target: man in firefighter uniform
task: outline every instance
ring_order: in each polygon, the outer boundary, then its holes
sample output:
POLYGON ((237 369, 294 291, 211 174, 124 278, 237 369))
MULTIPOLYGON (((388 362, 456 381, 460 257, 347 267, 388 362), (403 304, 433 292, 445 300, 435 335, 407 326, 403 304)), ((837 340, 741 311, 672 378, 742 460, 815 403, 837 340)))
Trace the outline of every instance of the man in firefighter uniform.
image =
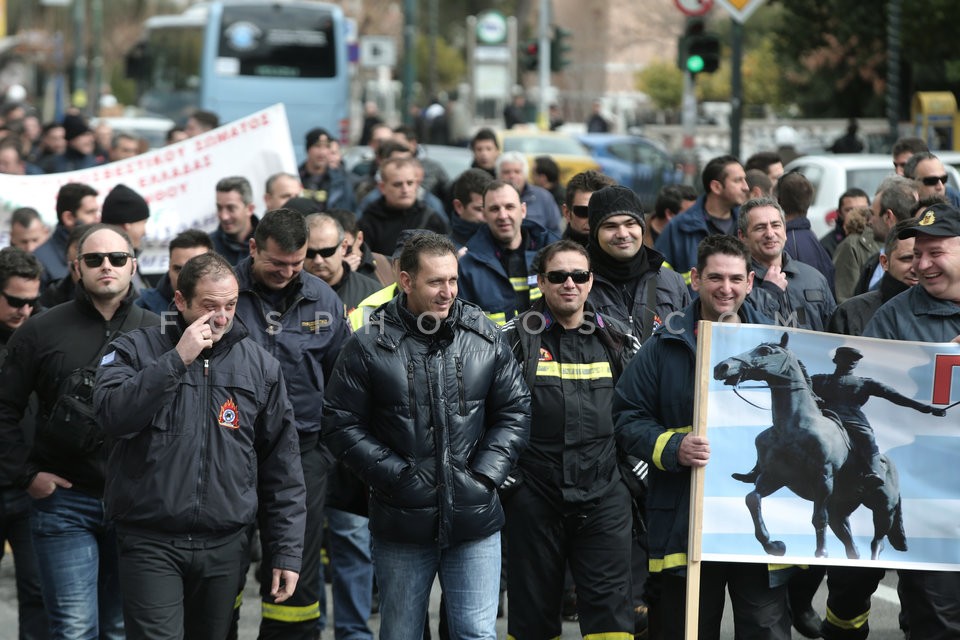
POLYGON ((587 638, 600 634, 605 638, 627 640, 633 638, 634 622, 630 569, 631 547, 631 497, 618 469, 611 410, 615 380, 639 345, 625 326, 597 314, 587 302, 593 279, 586 249, 571 240, 562 240, 543 249, 533 263, 543 298, 504 327, 505 335, 524 372, 532 396, 532 418, 529 448, 522 453, 518 466, 505 483, 506 498, 509 608, 508 635, 517 640, 557 637, 561 635, 561 600, 567 562, 576 585, 580 631, 587 638))

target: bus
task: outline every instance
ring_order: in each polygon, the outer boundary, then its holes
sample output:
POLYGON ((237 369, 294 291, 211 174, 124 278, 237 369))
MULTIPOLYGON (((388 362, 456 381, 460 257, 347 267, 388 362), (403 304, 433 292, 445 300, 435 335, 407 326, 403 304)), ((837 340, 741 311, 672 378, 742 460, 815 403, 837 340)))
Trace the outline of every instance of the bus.
POLYGON ((319 126, 346 144, 349 133, 349 83, 347 59, 346 25, 342 10, 336 5, 305 0, 225 0, 195 4, 179 15, 157 15, 145 21, 143 37, 126 58, 127 76, 136 80, 139 107, 150 115, 160 115, 182 124, 195 109, 214 111, 223 124, 279 102, 284 104, 298 161, 305 157, 304 143, 306 131, 319 126))

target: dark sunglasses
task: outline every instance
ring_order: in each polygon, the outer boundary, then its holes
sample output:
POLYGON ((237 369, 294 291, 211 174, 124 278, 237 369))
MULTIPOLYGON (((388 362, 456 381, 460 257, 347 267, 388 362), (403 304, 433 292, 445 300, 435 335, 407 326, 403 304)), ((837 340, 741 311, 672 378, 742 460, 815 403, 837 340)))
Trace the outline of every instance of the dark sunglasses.
POLYGON ((124 252, 111 252, 107 253, 97 252, 83 254, 77 257, 89 268, 96 268, 102 265, 105 258, 109 260, 110 264, 115 267, 123 267, 131 256, 131 254, 124 252))
POLYGON ((589 216, 588 205, 573 205, 572 210, 575 217, 582 218, 588 218, 589 216))
POLYGON ((10 295, 4 292, 0 292, 0 293, 6 301, 9 306, 16 309, 19 309, 25 306, 29 306, 32 308, 36 307, 40 297, 28 298, 21 298, 10 295))
POLYGON ((321 258, 328 258, 334 255, 341 245, 338 244, 331 247, 317 249, 307 248, 306 255, 307 260, 314 260, 318 254, 321 258))
POLYGON ((577 270, 575 271, 550 271, 545 273, 545 277, 547 281, 553 284, 564 284, 568 278, 571 278, 575 284, 584 284, 588 282, 592 272, 585 270, 577 270))
POLYGON ((928 176, 921 179, 921 182, 926 186, 934 186, 939 182, 946 185, 948 181, 948 175, 944 175, 936 176, 928 176))

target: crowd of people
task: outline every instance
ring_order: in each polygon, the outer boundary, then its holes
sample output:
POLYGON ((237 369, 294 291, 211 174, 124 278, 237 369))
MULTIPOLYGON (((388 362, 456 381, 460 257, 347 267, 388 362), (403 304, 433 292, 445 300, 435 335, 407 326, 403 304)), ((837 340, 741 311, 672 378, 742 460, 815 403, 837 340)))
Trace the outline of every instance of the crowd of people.
MULTIPOLYGON (((183 231, 169 243, 169 269, 155 282, 145 282, 136 265, 150 206, 123 183, 103 196, 89 185, 68 182, 56 194, 57 225, 48 236, 38 211, 20 208, 11 218, 11 247, 0 250, 0 471, 4 532, 16 559, 21 638, 234 638, 248 566, 260 550, 261 638, 318 638, 326 620, 321 547, 326 544, 336 638, 372 638, 367 620, 378 605, 382 639, 424 638, 430 589, 437 575, 442 587, 441 637, 494 638, 507 593, 507 633, 515 639, 559 637, 563 616, 576 615, 585 638, 683 638, 690 470, 711 460, 708 439, 691 433, 698 321, 747 322, 906 340, 949 341, 960 336, 960 212, 940 161, 913 138, 894 146, 892 174, 873 195, 851 188, 838 201, 836 230, 817 239, 806 217, 814 189, 800 173, 785 174, 777 153, 716 157, 703 167, 700 188, 664 186, 653 211, 645 212, 636 194, 594 170, 577 174, 565 185, 538 186, 523 154, 500 152, 495 132, 483 128, 472 136, 473 167, 451 180, 442 166, 422 156, 414 129, 372 122, 368 130, 372 159, 346 171, 338 140, 319 127, 305 134, 305 159, 296 172, 269 176, 261 217, 248 178, 222 175, 209 194, 217 229, 183 231), (687 331, 664 330, 667 317, 679 317, 687 331)), ((726 589, 731 595, 738 638, 787 638, 792 625, 809 637, 866 638, 870 598, 883 571, 833 568, 824 620, 810 605, 823 571, 742 563, 707 563, 700 581, 699 633, 717 638, 726 589)), ((78 168, 140 151, 122 134, 114 136, 100 161, 94 135, 74 116, 28 141, 16 115, 7 112, 1 152, 16 148, 23 170, 78 168)), ((917 638, 948 638, 957 628, 958 573, 902 571, 904 623, 917 638)), ((814 378, 827 408, 846 418, 864 492, 883 485, 870 426, 825 374, 814 378)), ((940 411, 858 377, 857 388, 937 416, 940 411)), ((834 374, 847 385, 858 354, 836 350, 834 374)), ((186 137, 217 126, 216 115, 198 112, 181 133, 186 137)))

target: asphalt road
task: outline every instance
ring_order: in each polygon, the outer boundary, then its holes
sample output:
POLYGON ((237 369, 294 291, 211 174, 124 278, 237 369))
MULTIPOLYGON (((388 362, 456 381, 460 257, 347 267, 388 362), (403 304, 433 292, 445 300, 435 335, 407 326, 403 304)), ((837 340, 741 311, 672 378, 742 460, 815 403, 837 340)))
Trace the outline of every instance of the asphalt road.
MULTIPOLYGON (((898 627, 899 602, 896 591, 897 576, 895 571, 889 571, 874 597, 870 619, 871 631, 870 640, 902 640, 903 636, 898 627)), ((13 565, 8 553, 0 564, 0 640, 17 640, 17 615, 13 565)), ((258 597, 256 583, 251 575, 248 580, 241 615, 240 640, 255 640, 257 636, 259 617, 258 597)), ((438 638, 437 632, 439 599, 439 585, 435 583, 430 610, 430 624, 433 638, 438 638)), ((580 638, 579 627, 575 622, 563 622, 563 640, 580 638)), ((732 617, 728 612, 724 619, 724 629, 721 636, 722 640, 734 640, 732 617)), ((816 610, 822 615, 825 607, 825 588, 823 584, 814 602, 816 610)), ((506 618, 498 620, 498 638, 506 638, 506 618)), ((379 616, 375 615, 370 619, 370 626, 376 636, 380 621, 379 616)), ((333 640, 332 619, 322 636, 324 640, 333 640)), ((794 631, 794 638, 799 640, 803 637, 794 631)))

